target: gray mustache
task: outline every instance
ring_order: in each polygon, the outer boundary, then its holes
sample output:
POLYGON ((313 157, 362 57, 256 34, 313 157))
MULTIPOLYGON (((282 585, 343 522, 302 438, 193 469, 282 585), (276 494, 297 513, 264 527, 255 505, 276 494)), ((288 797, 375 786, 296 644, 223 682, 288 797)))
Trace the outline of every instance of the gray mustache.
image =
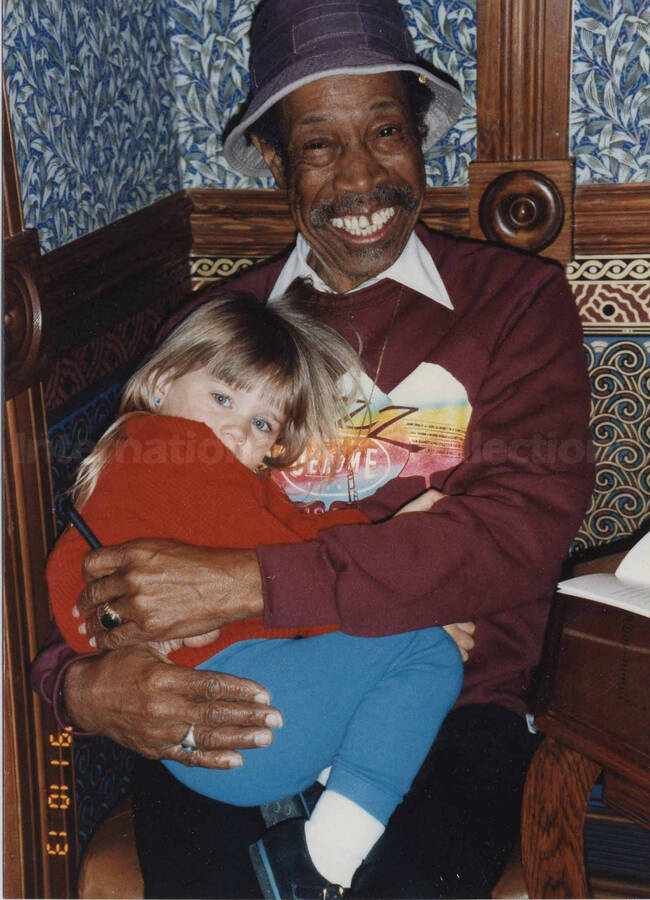
POLYGON ((407 212, 414 212, 417 208, 418 202, 412 190, 407 187, 381 186, 366 194, 357 194, 351 193, 313 208, 310 215, 310 222, 312 226, 317 228, 324 227, 330 219, 343 217, 347 215, 354 215, 369 204, 379 204, 383 206, 400 206, 407 212))

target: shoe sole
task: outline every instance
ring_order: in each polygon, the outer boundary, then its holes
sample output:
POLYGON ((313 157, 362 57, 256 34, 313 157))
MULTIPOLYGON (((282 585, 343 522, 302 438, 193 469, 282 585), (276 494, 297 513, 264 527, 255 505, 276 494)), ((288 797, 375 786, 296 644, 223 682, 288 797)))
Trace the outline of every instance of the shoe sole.
POLYGON ((280 801, 263 805, 259 807, 263 820, 267 830, 273 827, 283 821, 294 818, 302 818, 309 817, 311 810, 303 794, 289 796, 280 801))
POLYGON ((286 898, 282 898, 280 894, 268 860, 268 858, 262 840, 250 845, 248 849, 253 869, 263 896, 264 900, 286 900, 286 898))

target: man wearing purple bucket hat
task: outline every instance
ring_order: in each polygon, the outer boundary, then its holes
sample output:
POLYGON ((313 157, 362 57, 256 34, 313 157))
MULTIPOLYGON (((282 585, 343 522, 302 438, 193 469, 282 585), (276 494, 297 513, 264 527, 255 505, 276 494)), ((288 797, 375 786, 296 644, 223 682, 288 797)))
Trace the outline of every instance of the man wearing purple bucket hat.
MULTIPOLYGON (((460 115, 461 98, 457 88, 418 61, 395 0, 265 0, 255 17, 251 40, 251 98, 243 116, 224 141, 229 164, 248 175, 269 171, 286 191, 298 232, 296 247, 281 259, 241 276, 235 286, 272 301, 297 276, 311 277, 322 315, 363 353, 373 422, 352 471, 331 473, 323 460, 308 460, 288 473, 284 485, 292 499, 327 507, 332 501, 355 502, 380 526, 334 529, 308 544, 230 552, 151 541, 98 550, 86 559, 91 583, 79 602, 99 645, 115 651, 87 660, 70 655, 59 644, 42 653, 33 680, 63 721, 107 735, 147 757, 227 769, 243 749, 268 744, 274 722, 263 687, 231 676, 174 668, 154 658, 145 645, 127 646, 134 622, 148 639, 142 612, 162 602, 171 582, 188 597, 178 637, 210 611, 212 627, 264 612, 268 627, 338 623, 345 632, 369 637, 472 619, 477 623, 463 688, 411 790, 353 881, 351 897, 474 897, 490 895, 516 836, 522 785, 536 741, 524 724, 531 671, 539 658, 550 596, 563 557, 581 520, 592 486, 587 423, 589 395, 576 310, 560 269, 524 255, 431 232, 417 224, 424 193, 424 156, 460 115), (389 519, 390 514, 430 485, 447 495, 429 512, 389 519), (98 615, 109 602, 122 625, 107 631, 98 615)), ((232 808, 187 791, 156 762, 141 759, 136 766, 136 831, 148 896, 247 897, 259 895, 246 850, 266 829, 258 808, 232 808)), ((286 815, 310 808, 316 788, 275 812, 286 815)))

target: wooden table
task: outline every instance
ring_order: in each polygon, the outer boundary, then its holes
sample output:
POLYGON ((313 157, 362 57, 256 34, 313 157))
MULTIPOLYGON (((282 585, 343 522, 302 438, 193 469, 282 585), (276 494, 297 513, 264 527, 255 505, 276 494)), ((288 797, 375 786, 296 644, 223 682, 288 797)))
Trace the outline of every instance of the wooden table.
MULTIPOLYGON (((525 788, 522 815, 522 860, 529 897, 591 897, 584 861, 583 832, 587 800, 599 772, 604 771, 604 795, 607 805, 650 828, 650 619, 586 600, 557 594, 547 642, 535 726, 545 737, 531 765, 525 788)), ((602 563, 596 567, 604 572, 602 563)))

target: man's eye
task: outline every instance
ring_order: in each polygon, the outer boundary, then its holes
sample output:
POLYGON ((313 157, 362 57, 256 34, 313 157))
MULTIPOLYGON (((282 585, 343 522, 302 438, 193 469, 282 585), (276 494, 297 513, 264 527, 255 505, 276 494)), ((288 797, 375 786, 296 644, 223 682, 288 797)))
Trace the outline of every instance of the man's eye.
POLYGON ((386 125, 378 130, 378 136, 382 138, 388 138, 401 135, 402 129, 396 125, 386 125))
POLYGON ((323 151, 327 149, 327 145, 326 141, 318 139, 311 141, 304 145, 304 152, 316 152, 323 151))
POLYGON ((252 420, 253 427, 258 430, 264 432, 271 432, 271 426, 264 419, 255 417, 252 420))
POLYGON ((226 395, 219 393, 213 393, 212 395, 215 400, 219 405, 227 407, 230 405, 230 398, 226 395))

